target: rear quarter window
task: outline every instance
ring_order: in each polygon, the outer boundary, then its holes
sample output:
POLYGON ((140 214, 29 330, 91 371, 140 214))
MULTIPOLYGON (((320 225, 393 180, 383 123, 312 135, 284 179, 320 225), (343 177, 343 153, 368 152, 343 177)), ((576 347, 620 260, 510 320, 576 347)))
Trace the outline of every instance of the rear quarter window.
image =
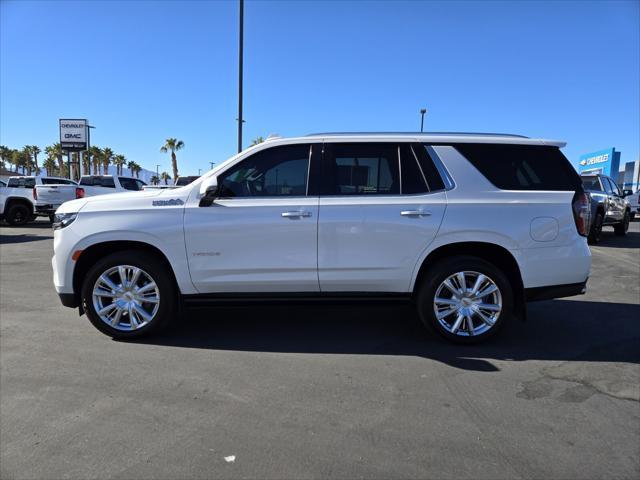
POLYGON ((597 177, 582 177, 582 183, 585 189, 585 190, 602 191, 602 189, 600 185, 600 183, 597 177))
POLYGON ((503 190, 536 190, 571 191, 583 188, 580 177, 558 147, 503 144, 459 144, 454 147, 494 185, 503 190))

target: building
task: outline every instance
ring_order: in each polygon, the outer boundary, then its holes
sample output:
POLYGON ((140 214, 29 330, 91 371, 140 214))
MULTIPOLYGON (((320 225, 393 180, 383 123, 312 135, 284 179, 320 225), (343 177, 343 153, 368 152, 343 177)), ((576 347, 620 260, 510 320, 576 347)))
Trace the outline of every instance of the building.
POLYGON ((579 173, 597 173, 606 175, 614 179, 622 189, 626 189, 636 191, 640 188, 640 160, 629 162, 620 166, 621 151, 620 153, 613 147, 579 156, 578 169, 579 173))

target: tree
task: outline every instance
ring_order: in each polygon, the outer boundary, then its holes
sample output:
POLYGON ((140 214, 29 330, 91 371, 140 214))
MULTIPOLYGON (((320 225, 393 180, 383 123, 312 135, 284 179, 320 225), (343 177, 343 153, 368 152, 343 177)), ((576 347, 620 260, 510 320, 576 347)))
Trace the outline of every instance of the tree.
POLYGON ((250 146, 254 146, 264 142, 265 141, 263 137, 261 136, 259 136, 253 140, 250 146))
POLYGON ((139 174, 141 170, 141 166, 138 164, 134 162, 134 166, 133 171, 135 174, 136 178, 139 178, 139 174))
POLYGON ((33 159, 33 163, 32 166, 35 170, 36 175, 40 174, 40 169, 38 164, 38 160, 37 156, 41 152, 40 148, 36 145, 31 145, 29 146, 25 146, 25 149, 30 159, 33 159))
POLYGON ((93 146, 89 149, 92 158, 93 174, 94 175, 98 175, 99 173, 99 169, 101 162, 102 151, 99 147, 93 146))
POLYGON ((103 169, 103 173, 104 175, 108 175, 108 168, 110 164, 114 154, 112 150, 108 147, 105 147, 102 152, 102 156, 101 158, 103 169))
POLYGON ((180 140, 173 138, 168 138, 165 142, 165 144, 161 147, 160 151, 163 153, 171 152, 171 156, 173 173, 174 181, 178 179, 178 170, 176 154, 175 152, 182 149, 184 146, 184 142, 180 140))
POLYGON ((133 176, 134 174, 134 167, 136 166, 136 162, 132 160, 127 162, 127 167, 130 171, 130 175, 133 176))
POLYGON ((150 182, 154 185, 157 185, 159 182, 159 178, 155 175, 154 175, 150 178, 150 182))
POLYGON ((66 177, 66 166, 63 159, 63 154, 62 149, 60 143, 56 143, 46 147, 45 152, 49 158, 53 158, 57 160, 59 164, 59 175, 62 177, 66 177))
POLYGON ((0 165, 3 169, 5 168, 5 164, 6 162, 10 162, 11 156, 11 149, 1 144, 0 149, 0 165))
POLYGON ((168 180, 171 178, 169 174, 165 171, 163 171, 160 176, 160 177, 164 182, 165 186, 166 185, 168 184, 168 180))
POLYGON ((90 175, 91 171, 91 161, 90 152, 87 150, 83 152, 82 159, 82 161, 83 171, 85 175, 90 175))
POLYGON ((57 167, 56 161, 53 157, 48 157, 43 163, 43 167, 44 167, 47 173, 47 175, 53 176, 57 167))
POLYGON ((29 158, 24 149, 22 150, 14 150, 12 153, 12 162, 16 167, 16 171, 17 173, 19 168, 22 168, 22 172, 23 176, 26 172, 26 169, 29 162, 29 158))
POLYGON ((118 175, 122 175, 123 173, 123 168, 127 161, 126 160, 125 156, 121 154, 116 154, 113 159, 113 162, 116 167, 117 176, 118 175))

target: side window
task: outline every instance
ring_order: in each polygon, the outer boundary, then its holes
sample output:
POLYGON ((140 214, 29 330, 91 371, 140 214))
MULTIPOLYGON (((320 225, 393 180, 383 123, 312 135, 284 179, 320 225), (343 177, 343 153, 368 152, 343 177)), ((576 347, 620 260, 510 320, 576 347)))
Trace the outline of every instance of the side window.
POLYGON ((604 187, 604 191, 607 193, 611 194, 615 194, 615 191, 610 181, 607 177, 600 177, 604 187))
POLYGON ((436 157, 432 147, 426 145, 414 144, 412 149, 417 158, 430 190, 435 191, 453 188, 453 183, 444 167, 436 157), (443 177, 447 180, 446 186, 443 177))
POLYGON ((410 145, 405 143, 400 145, 401 177, 401 194, 415 194, 424 193, 429 191, 425 178, 410 145))
POLYGON ((103 187, 108 188, 115 188, 115 184, 114 179, 115 178, 107 176, 103 176, 101 177, 95 177, 94 181, 94 185, 103 187))
POLYGON ((307 187, 309 172, 311 145, 307 144, 301 144, 269 148, 257 153, 239 163, 220 175, 218 181, 220 188, 220 197, 225 198, 299 196, 307 196, 307 187))
POLYGON ((137 191, 141 189, 138 184, 136 180, 134 179, 123 177, 118 177, 119 180, 122 187, 127 190, 137 191))
POLYGON ((621 196, 622 196, 622 194, 617 184, 609 176, 608 180, 611 184, 611 187, 614 195, 621 196))
POLYGON ((324 169, 323 176, 325 183, 323 190, 323 195, 387 195, 400 193, 400 187, 398 161, 398 149, 396 144, 378 143, 363 143, 341 144, 331 143, 325 144, 324 169))
POLYGON ((136 180, 136 182, 138 186, 137 190, 142 190, 146 183, 140 180, 136 180))

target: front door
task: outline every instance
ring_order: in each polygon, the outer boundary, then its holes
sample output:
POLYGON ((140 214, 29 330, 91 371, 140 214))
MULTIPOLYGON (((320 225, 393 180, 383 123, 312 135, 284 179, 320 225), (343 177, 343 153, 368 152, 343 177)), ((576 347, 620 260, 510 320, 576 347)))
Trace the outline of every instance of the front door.
POLYGON ((324 149, 318 240, 318 270, 321 292, 407 292, 410 286, 413 270, 421 254, 434 239, 442 220, 447 202, 443 183, 422 144, 371 143, 326 143, 324 149))
POLYGON ((185 212, 185 238, 191 278, 199 293, 292 292, 319 292, 317 272, 317 241, 318 195, 310 190, 309 179, 313 152, 318 147, 308 144, 298 144, 270 148, 260 151, 236 164, 218 175, 219 198, 209 207, 190 206, 185 212))

